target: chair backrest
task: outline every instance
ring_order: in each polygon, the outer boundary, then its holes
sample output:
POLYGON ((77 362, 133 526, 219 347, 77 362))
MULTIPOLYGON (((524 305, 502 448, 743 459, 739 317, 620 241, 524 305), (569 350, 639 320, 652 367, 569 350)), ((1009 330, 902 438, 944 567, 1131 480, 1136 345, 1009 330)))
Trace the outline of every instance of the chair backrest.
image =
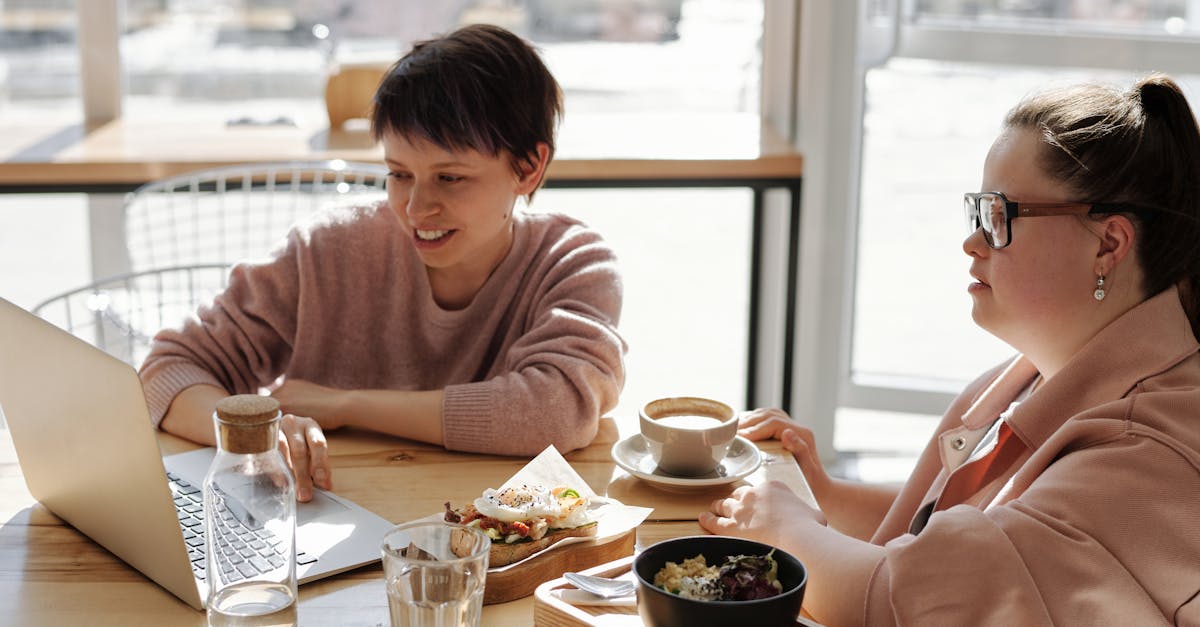
POLYGON ((257 163, 202 170, 146 184, 129 194, 124 205, 125 234, 131 272, 188 265, 216 263, 231 264, 245 258, 264 255, 283 238, 296 220, 328 206, 372 202, 384 198, 387 169, 381 165, 332 160, 315 162, 257 163))
POLYGON ((230 266, 226 264, 200 264, 129 273, 111 277, 53 296, 34 306, 32 312, 137 368, 148 353, 151 339, 160 329, 178 325, 195 312, 198 306, 209 303, 227 284, 230 266))

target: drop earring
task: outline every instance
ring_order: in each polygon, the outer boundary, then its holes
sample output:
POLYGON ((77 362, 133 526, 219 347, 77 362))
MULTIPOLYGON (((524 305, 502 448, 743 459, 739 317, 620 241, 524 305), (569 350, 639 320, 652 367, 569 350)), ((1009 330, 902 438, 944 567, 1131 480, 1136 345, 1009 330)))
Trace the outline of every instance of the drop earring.
POLYGON ((1104 275, 1098 275, 1096 283, 1096 288, 1093 294, 1096 301, 1102 301, 1106 296, 1106 292, 1104 288, 1105 280, 1104 275))

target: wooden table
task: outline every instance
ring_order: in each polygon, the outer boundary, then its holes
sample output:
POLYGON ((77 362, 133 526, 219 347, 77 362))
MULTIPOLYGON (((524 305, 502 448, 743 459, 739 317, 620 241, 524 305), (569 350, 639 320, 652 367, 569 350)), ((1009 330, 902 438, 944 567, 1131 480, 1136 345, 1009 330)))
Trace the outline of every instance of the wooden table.
MULTIPOLYGON (((219 111, 182 119, 167 112, 160 118, 119 119, 91 127, 79 123, 0 120, 0 192, 128 191, 144 183, 198 169, 255 162, 338 159, 381 163, 382 150, 361 126, 331 131, 322 120, 312 124, 231 126, 219 111)), ((803 158, 788 141, 756 115, 732 114, 583 114, 566 116, 558 141, 558 152, 547 173, 547 185, 572 187, 629 186, 639 183, 651 186, 758 186, 785 187, 798 183, 803 173, 803 158)))
MULTIPOLYGON (((139 627, 207 624, 204 614, 192 609, 57 518, 28 495, 7 429, 0 432, 0 623, 31 627, 75 625, 139 627)), ((502 482, 526 464, 526 459, 449 452, 436 446, 360 432, 331 432, 330 446, 336 492, 397 523, 439 512, 447 499, 470 497, 502 482)), ((604 419, 597 439, 588 447, 565 457, 595 491, 627 503, 656 509, 637 531, 637 550, 666 538, 703 533, 695 518, 715 498, 725 495, 741 482, 698 493, 683 494, 663 492, 641 482, 615 466, 608 452, 618 439, 617 423, 604 419)), ((299 625, 386 625, 389 618, 380 565, 376 564, 300 586, 299 625)), ((753 484, 773 479, 783 481, 802 495, 811 495, 795 461, 775 442, 764 442, 765 465, 744 481, 753 484)), ((488 627, 529 626, 534 618, 532 596, 507 603, 485 606, 482 623, 488 627)), ((159 439, 165 453, 179 452, 195 446, 164 433, 159 439)))

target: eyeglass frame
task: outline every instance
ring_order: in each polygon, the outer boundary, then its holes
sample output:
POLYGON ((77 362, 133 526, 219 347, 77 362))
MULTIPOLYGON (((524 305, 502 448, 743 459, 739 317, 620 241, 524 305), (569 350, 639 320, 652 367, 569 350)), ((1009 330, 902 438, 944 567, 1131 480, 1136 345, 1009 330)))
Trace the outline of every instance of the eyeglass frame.
POLYGON ((967 213, 968 224, 974 227, 972 233, 982 228, 985 240, 990 248, 1000 250, 1012 244, 1012 220, 1019 217, 1043 217, 1063 215, 1077 215, 1127 213, 1146 213, 1155 211, 1154 209, 1123 203, 1099 203, 1059 202, 1055 203, 1014 201, 1008 199, 1004 193, 996 191, 968 192, 963 195, 964 209, 967 213), (996 246, 991 232, 983 226, 980 201, 984 196, 997 196, 1005 205, 1005 231, 1008 235, 1007 240, 1002 246, 996 246), (968 201, 973 210, 966 209, 968 201))

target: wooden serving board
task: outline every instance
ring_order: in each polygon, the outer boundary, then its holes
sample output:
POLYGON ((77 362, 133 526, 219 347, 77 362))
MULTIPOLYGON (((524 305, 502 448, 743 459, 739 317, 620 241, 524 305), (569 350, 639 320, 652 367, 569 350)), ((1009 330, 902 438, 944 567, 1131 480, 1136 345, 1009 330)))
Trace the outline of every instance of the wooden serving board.
MULTIPOLYGON (((539 585, 535 591, 534 610, 534 627, 645 627, 636 606, 618 605, 573 606, 553 594, 554 590, 574 587, 563 578, 559 577, 539 585)), ((582 571, 586 574, 607 577, 617 577, 630 571, 635 557, 631 555, 582 571)), ((797 618, 796 627, 823 627, 809 618, 805 615, 797 618)))
POLYGON ((559 578, 566 572, 582 571, 633 554, 636 540, 636 529, 630 529, 624 533, 608 539, 576 543, 561 547, 548 549, 514 565, 489 570, 486 577, 483 604, 503 603, 531 595, 540 584, 559 578))
MULTIPOLYGON (((590 627, 599 625, 641 627, 643 623, 638 615, 636 606, 573 606, 552 594, 552 590, 575 587, 561 577, 546 582, 538 586, 535 592, 534 609, 534 627, 590 627)), ((630 571, 634 557, 631 555, 582 571, 587 574, 605 577, 616 577, 630 571)))

